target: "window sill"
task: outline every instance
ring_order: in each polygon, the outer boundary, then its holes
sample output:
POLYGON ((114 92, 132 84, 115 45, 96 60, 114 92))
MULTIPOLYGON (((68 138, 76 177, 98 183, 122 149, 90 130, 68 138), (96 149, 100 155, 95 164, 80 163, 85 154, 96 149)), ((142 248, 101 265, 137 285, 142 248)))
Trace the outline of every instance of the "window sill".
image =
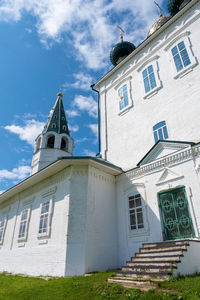
POLYGON ((144 99, 148 99, 152 97, 159 92, 157 91, 160 90, 162 86, 160 86, 162 85, 158 86, 155 88, 151 90, 143 96, 144 99))
POLYGON ((126 113, 130 110, 131 107, 133 107, 133 104, 132 103, 128 105, 121 110, 120 111, 118 114, 118 115, 122 115, 126 113))
POLYGON ((149 231, 146 229, 139 229, 135 230, 129 230, 128 238, 129 236, 129 238, 141 236, 145 236, 149 235, 149 231))
POLYGON ((18 243, 23 242, 27 241, 26 240, 26 238, 24 237, 20 238, 17 239, 18 243))
POLYGON ((193 63, 193 64, 186 67, 180 71, 176 73, 175 74, 173 78, 176 79, 184 77, 186 75, 192 71, 193 71, 193 69, 197 64, 197 62, 193 63))
POLYGON ((49 233, 40 233, 42 234, 38 234, 37 239, 38 237, 38 239, 49 238, 49 233))

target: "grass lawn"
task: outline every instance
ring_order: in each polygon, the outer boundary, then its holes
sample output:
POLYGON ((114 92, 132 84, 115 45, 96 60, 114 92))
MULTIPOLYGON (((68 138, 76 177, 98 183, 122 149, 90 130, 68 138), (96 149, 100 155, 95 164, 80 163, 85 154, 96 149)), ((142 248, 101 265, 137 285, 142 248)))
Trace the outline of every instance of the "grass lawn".
POLYGON ((168 282, 161 282, 156 290, 143 293, 141 291, 134 289, 126 289, 116 284, 110 284, 106 282, 107 278, 112 276, 115 273, 100 272, 89 276, 83 276, 67 278, 62 278, 46 280, 38 278, 17 276, 2 274, 0 276, 0 300, 61 300, 70 299, 82 300, 89 299, 87 300, 114 299, 153 299, 157 300, 164 299, 191 299, 193 300, 200 299, 200 276, 197 275, 192 277, 181 278, 176 280, 171 280, 168 282), (164 290, 176 290, 182 292, 182 294, 169 293, 164 290))

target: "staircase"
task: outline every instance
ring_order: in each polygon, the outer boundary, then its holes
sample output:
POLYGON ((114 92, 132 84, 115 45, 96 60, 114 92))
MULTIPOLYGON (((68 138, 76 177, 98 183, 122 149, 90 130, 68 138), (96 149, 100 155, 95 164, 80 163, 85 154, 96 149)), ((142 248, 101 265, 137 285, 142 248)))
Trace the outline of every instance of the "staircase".
POLYGON ((138 253, 135 254, 135 257, 132 257, 131 260, 126 263, 126 266, 122 267, 121 271, 117 273, 115 277, 108 279, 108 282, 118 283, 126 287, 138 288, 143 290, 147 290, 156 287, 156 282, 161 281, 168 280, 173 274, 173 269, 177 268, 176 264, 180 262, 180 257, 184 256, 184 251, 187 251, 187 247, 189 246, 189 240, 178 240, 180 241, 175 241, 143 244, 138 253))

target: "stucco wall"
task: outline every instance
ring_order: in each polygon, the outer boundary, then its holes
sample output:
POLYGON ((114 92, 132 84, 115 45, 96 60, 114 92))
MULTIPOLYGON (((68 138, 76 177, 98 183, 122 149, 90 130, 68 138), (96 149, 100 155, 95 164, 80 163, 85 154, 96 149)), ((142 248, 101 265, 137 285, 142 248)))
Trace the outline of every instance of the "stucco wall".
POLYGON ((199 172, 195 167, 196 165, 193 159, 189 159, 186 161, 181 163, 175 161, 173 165, 166 167, 161 167, 148 173, 141 176, 135 177, 131 171, 125 174, 118 176, 117 185, 118 228, 119 236, 118 234, 119 242, 119 261, 121 266, 135 254, 144 243, 159 242, 163 241, 162 228, 162 222, 158 202, 158 193, 165 191, 169 191, 181 187, 185 187, 186 194, 188 202, 189 209, 193 224, 196 238, 200 238, 200 228, 199 224, 200 214, 200 206, 199 197, 200 191, 199 172), (142 195, 143 203, 144 229, 136 230, 129 230, 129 220, 128 197, 138 193, 142 195), (166 176, 162 179, 166 171, 166 176))
POLYGON ((132 58, 118 69, 104 81, 100 85, 101 129, 101 150, 102 156, 114 164, 119 165, 126 170, 134 167, 155 143, 153 133, 152 127, 159 122, 165 120, 167 125, 169 140, 190 141, 199 141, 199 135, 200 121, 199 116, 200 102, 199 93, 200 95, 199 76, 200 69, 199 64, 200 55, 199 42, 200 10, 200 3, 197 4, 167 28, 158 36, 150 42, 139 52, 132 58), (182 40, 184 41, 191 59, 193 67, 179 77, 175 79, 174 63, 171 54, 171 48, 182 40), (154 73, 158 74, 157 83, 161 87, 155 93, 145 98, 144 86, 142 76, 142 70, 150 64, 154 65, 154 73), (119 105, 118 88, 126 83, 132 99, 133 106, 127 110, 120 114, 119 105))
POLYGON ((61 276, 65 275, 66 241, 67 226, 68 214, 67 210, 68 204, 69 186, 68 181, 69 173, 69 168, 45 180, 41 183, 26 190, 22 193, 18 194, 15 198, 11 199, 5 204, 1 206, 0 211, 1 216, 7 216, 7 224, 3 243, 0 247, 0 272, 5 271, 15 273, 21 273, 31 275, 44 275, 61 276), (53 199, 51 224, 50 228, 51 228, 49 236, 42 238, 38 236, 40 213, 41 209, 40 204, 47 199, 53 199), (26 241, 18 241, 18 236, 22 209, 27 207, 31 207, 31 211, 28 234, 26 241))

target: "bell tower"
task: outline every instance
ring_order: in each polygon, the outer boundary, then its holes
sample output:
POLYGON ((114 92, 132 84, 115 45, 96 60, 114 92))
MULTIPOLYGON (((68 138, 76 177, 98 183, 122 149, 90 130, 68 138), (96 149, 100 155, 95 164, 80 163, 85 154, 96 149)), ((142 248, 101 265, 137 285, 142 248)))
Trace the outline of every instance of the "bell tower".
POLYGON ((35 147, 32 162, 31 171, 31 175, 32 175, 55 161, 60 157, 69 156, 73 156, 73 151, 74 145, 73 140, 70 136, 70 132, 69 131, 62 99, 63 95, 62 95, 61 91, 57 94, 57 98, 53 108, 50 112, 47 123, 44 128, 43 132, 36 138, 35 143, 35 147))

